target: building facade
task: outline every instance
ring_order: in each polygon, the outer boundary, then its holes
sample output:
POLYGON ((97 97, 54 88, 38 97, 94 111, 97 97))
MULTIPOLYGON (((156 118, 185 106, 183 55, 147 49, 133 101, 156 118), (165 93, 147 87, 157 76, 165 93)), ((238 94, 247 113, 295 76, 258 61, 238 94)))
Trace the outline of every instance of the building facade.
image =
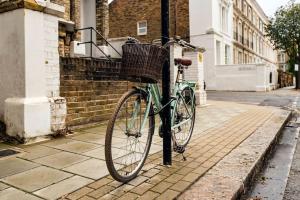
MULTIPOLYGON (((264 27, 268 22, 268 18, 255 0, 178 0, 172 0, 170 6, 170 28, 171 36, 178 35, 195 45, 206 49, 204 61, 204 76, 206 84, 208 90, 265 91, 276 88, 277 82, 277 56, 269 40, 263 35, 265 34, 264 27)), ((158 0, 144 1, 132 1, 129 3, 124 0, 114 0, 110 5, 110 13, 115 15, 110 18, 110 38, 120 38, 128 36, 133 36, 144 42, 151 42, 152 40, 160 38, 160 4, 158 0)), ((121 42, 117 44, 120 46, 121 42)))
POLYGON ((191 42, 199 46, 204 46, 207 50, 204 66, 205 78, 208 90, 252 91, 267 91, 276 88, 277 82, 277 57, 269 39, 265 37, 264 27, 268 23, 268 19, 261 8, 255 0, 218 0, 202 1, 190 0, 190 18, 191 42))
MULTIPOLYGON (((82 31, 78 32, 75 29, 87 27, 92 27, 100 32, 106 37, 108 34, 108 5, 107 0, 97 0, 93 1, 87 0, 12 0, 8 1, 0 1, 0 22, 1 26, 0 33, 1 37, 0 48, 0 120, 6 124, 6 134, 17 139, 24 143, 28 139, 47 135, 66 129, 66 122, 70 113, 66 110, 72 100, 69 96, 62 96, 61 72, 65 72, 60 65, 60 58, 69 56, 72 52, 71 47, 75 40, 79 41, 92 40, 101 45, 101 40, 94 35, 91 39, 89 34, 82 31)), ((84 56, 89 51, 83 51, 84 56)), ((70 74, 65 76, 70 80, 70 74)), ((78 114, 76 119, 80 117, 78 114)))
POLYGON ((289 58, 288 56, 284 51, 280 50, 278 52, 278 70, 280 70, 284 72, 288 71, 288 64, 289 58))
POLYGON ((200 1, 194 0, 190 0, 190 5, 189 9, 190 15, 190 40, 192 44, 202 47, 206 48, 204 63, 204 72, 207 89, 212 90, 217 90, 216 67, 219 65, 225 65, 232 64, 232 53, 233 49, 232 36, 232 21, 233 11, 232 4, 231 0, 204 0, 200 1))
POLYGON ((233 3, 234 12, 233 15, 233 29, 234 43, 233 58, 234 64, 243 64, 262 63, 262 62, 271 64, 272 65, 276 65, 277 61, 276 56, 276 52, 269 39, 265 35, 265 26, 269 23, 269 19, 261 8, 255 0, 234 0, 233 3))
MULTIPOLYGON (((110 3, 109 8, 110 17, 109 20, 109 38, 118 38, 130 36, 134 37, 138 39, 143 42, 151 42, 154 40, 161 38, 161 5, 160 0, 134 0, 130 1, 126 0, 115 0, 110 3)), ((189 32, 189 0, 170 0, 170 37, 173 37, 175 35, 188 40, 190 35, 189 32)))

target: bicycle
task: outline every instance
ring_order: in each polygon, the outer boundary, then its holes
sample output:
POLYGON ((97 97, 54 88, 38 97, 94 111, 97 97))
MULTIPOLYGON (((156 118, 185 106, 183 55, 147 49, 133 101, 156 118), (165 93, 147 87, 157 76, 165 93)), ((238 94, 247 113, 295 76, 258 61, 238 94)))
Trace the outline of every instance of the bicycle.
MULTIPOLYGON (((142 87, 135 87, 124 94, 119 101, 107 127, 105 145, 105 152, 106 164, 109 172, 114 179, 120 182, 128 182, 136 177, 142 168, 149 153, 155 129, 155 117, 158 113, 161 119, 161 111, 166 107, 161 102, 162 98, 158 84, 152 83, 142 87)), ((192 60, 182 59, 175 59, 175 64, 178 68, 176 79, 170 103, 171 105, 171 126, 173 150, 178 153, 183 153, 192 136, 195 120, 195 93, 196 83, 185 81, 184 76, 184 71, 192 64, 192 60)), ((166 44, 176 43, 185 47, 196 49, 197 48, 182 40, 174 40, 166 44)), ((162 125, 160 125, 159 134, 162 138, 162 125)))

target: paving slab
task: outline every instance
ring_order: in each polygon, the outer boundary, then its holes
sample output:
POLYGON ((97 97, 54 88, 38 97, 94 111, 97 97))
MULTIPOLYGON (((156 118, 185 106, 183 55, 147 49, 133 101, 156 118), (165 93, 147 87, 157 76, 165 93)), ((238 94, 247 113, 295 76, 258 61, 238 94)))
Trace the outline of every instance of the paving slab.
POLYGON ((105 135, 103 134, 99 134, 85 133, 81 133, 81 134, 73 136, 72 138, 71 136, 72 139, 86 142, 97 144, 103 144, 103 138, 105 138, 105 135))
POLYGON ((20 155, 16 155, 20 158, 28 160, 31 160, 46 156, 47 156, 61 152, 62 151, 52 148, 51 148, 44 146, 37 146, 35 145, 33 146, 23 148, 24 151, 25 152, 20 155))
POLYGON ((71 176, 72 176, 72 174, 64 172, 54 169, 47 167, 41 166, 22 173, 7 177, 1 180, 3 182, 25 191, 32 192, 58 182, 71 176))
POLYGON ((97 126, 90 128, 82 129, 83 132, 85 132, 101 135, 105 135, 106 131, 106 127, 105 125, 103 126, 97 126))
POLYGON ((1 191, 9 187, 9 186, 0 182, 0 191, 1 191))
POLYGON ((2 191, 0 191, 0 200, 42 200, 41 198, 37 197, 23 191, 13 188, 9 188, 2 191))
POLYGON ((57 146, 70 143, 75 141, 69 138, 57 138, 57 139, 49 141, 42 143, 40 144, 43 146, 53 147, 55 148, 57 146))
POLYGON ((42 197, 46 199, 53 200, 63 196, 80 188, 92 182, 93 182, 93 180, 78 176, 74 176, 60 182, 47 187, 42 189, 35 192, 33 193, 35 194, 42 197))
POLYGON ((99 147, 99 145, 95 145, 90 143, 79 141, 77 141, 73 140, 72 142, 68 142, 68 143, 55 146, 55 148, 66 151, 74 153, 83 153, 99 147))
POLYGON ((88 178, 95 179, 95 180, 103 177, 107 175, 108 174, 108 170, 107 170, 105 161, 104 161, 97 159, 91 159, 87 160, 77 164, 71 166, 63 169, 64 170, 68 172, 69 172, 83 176, 88 178))
POLYGON ((34 163, 20 159, 11 157, 13 158, 3 159, 1 159, 0 162, 0 178, 2 178, 22 172, 35 168, 39 166, 39 164, 34 163))
POLYGON ((34 162, 55 168, 60 169, 70 166, 88 159, 90 158, 80 155, 72 153, 66 152, 61 152, 56 154, 48 156, 33 160, 34 162))
POLYGON ((85 152, 84 154, 83 152, 83 155, 88 156, 93 158, 102 159, 100 160, 105 160, 105 154, 104 156, 105 152, 105 148, 103 147, 99 147, 101 148, 97 148, 90 151, 85 152))

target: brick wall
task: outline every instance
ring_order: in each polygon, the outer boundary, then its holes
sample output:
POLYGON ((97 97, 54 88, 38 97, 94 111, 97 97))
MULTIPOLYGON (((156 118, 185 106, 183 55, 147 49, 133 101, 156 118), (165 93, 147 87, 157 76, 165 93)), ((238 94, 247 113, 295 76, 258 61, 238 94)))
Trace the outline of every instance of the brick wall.
MULTIPOLYGON (((108 4, 108 0, 98 0, 100 1, 96 1, 96 29, 106 38, 108 38, 109 30, 109 13, 108 8, 109 8, 108 4)), ((104 41, 98 36, 97 35, 97 40, 99 45, 105 44, 104 43, 104 41)))
POLYGON ((68 126, 74 126, 97 122, 103 121, 109 119, 116 105, 122 94, 132 87, 132 83, 118 80, 119 71, 121 65, 120 61, 112 62, 104 60, 93 60, 77 58, 61 58, 60 61, 61 65, 60 86, 60 96, 66 98, 67 102, 67 117, 66 122, 68 126))
MULTIPOLYGON (((161 1, 159 0, 114 0, 109 7, 109 37, 112 38, 131 36, 135 37, 141 41, 146 42, 150 42, 155 39, 160 39, 161 35, 161 1), (137 21, 147 20, 148 26, 148 34, 144 36, 137 36, 137 21)), ((170 36, 178 35, 185 39, 189 40, 189 0, 170 0, 170 36), (175 30, 175 15, 176 17, 176 33, 175 30), (177 5, 177 9, 175 9, 175 5, 177 5)))

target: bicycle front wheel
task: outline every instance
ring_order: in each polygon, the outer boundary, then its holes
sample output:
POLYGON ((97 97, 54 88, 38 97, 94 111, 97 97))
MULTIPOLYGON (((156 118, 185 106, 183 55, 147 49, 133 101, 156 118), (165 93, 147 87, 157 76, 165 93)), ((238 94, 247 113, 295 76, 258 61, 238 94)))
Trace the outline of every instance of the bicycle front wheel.
POLYGON ((155 126, 153 111, 153 107, 151 102, 147 102, 147 93, 142 90, 134 89, 124 94, 120 100, 111 119, 108 124, 105 143, 105 155, 107 167, 111 175, 115 180, 126 183, 136 177, 143 166, 150 149, 155 126))
POLYGON ((175 107, 173 119, 172 135, 172 139, 174 140, 176 147, 185 147, 188 143, 191 138, 194 126, 195 120, 195 97, 194 92, 191 87, 186 87, 179 93, 178 94, 178 98, 177 103, 175 107))

